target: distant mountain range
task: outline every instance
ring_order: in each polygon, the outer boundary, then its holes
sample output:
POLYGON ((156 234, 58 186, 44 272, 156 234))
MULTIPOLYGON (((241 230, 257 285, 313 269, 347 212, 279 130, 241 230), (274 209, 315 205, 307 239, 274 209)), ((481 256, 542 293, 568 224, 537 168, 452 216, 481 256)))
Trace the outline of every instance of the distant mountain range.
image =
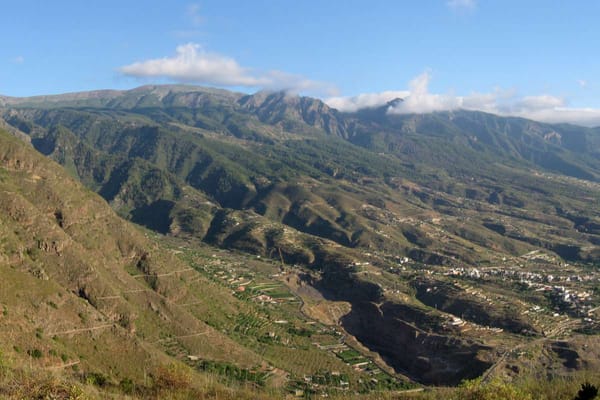
MULTIPOLYGON (((482 257, 463 247, 440 248, 439 241, 414 242, 414 234, 405 235, 406 226, 393 227, 384 221, 365 216, 361 204, 367 204, 385 213, 388 201, 408 210, 406 218, 418 214, 460 215, 478 209, 477 220, 464 220, 470 230, 478 231, 500 211, 514 221, 505 225, 528 225, 529 213, 543 213, 535 219, 556 218, 564 231, 553 236, 534 230, 505 231, 499 243, 508 253, 532 245, 551 249, 570 259, 587 259, 597 257, 585 249, 597 241, 592 228, 598 222, 597 208, 584 198, 594 199, 600 177, 600 130, 569 125, 553 125, 468 111, 444 112, 420 115, 393 115, 386 112, 388 106, 366 109, 350 114, 341 113, 316 99, 288 95, 281 92, 246 95, 219 90, 182 86, 148 86, 126 91, 103 91, 8 100, 1 117, 14 129, 29 136, 34 147, 62 164, 85 184, 102 195, 121 215, 161 232, 193 234, 210 242, 221 240, 211 236, 221 212, 257 213, 260 217, 352 247, 402 248, 401 254, 445 254, 471 263, 482 257), (390 230, 388 237, 375 233, 390 230)), ((486 248, 486 235, 495 238, 498 233, 485 228, 478 241, 486 248)), ((268 245, 253 250, 268 254, 268 245)))

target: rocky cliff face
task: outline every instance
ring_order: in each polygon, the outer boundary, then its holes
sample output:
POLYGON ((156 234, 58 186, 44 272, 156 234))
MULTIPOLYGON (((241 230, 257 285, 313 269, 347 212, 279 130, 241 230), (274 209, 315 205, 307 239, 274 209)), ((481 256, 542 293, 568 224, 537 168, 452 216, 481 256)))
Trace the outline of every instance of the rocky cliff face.
POLYGON ((492 348, 476 341, 431 332, 439 329, 439 326, 428 332, 416 326, 423 326, 422 321, 414 321, 414 309, 393 303, 385 303, 379 306, 372 303, 354 303, 350 313, 342 318, 342 323, 345 328, 370 349, 377 352, 392 366, 398 371, 422 383, 437 385, 455 385, 466 379, 471 379, 479 376, 492 365, 497 356, 492 348))
POLYGON ((306 131, 306 127, 312 127, 332 135, 347 138, 349 133, 346 125, 343 121, 338 111, 329 107, 320 100, 306 97, 301 97, 283 92, 259 92, 259 93, 243 97, 238 101, 242 109, 257 115, 261 122, 272 125, 279 124, 286 129, 293 131, 306 131))

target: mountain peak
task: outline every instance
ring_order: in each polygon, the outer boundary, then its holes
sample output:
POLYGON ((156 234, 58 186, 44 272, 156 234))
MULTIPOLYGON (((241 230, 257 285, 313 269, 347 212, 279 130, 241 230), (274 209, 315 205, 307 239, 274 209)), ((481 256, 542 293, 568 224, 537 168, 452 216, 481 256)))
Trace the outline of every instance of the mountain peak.
POLYGON ((395 98, 387 102, 385 106, 389 108, 390 107, 395 107, 404 102, 404 100, 405 99, 397 97, 399 98, 395 98))

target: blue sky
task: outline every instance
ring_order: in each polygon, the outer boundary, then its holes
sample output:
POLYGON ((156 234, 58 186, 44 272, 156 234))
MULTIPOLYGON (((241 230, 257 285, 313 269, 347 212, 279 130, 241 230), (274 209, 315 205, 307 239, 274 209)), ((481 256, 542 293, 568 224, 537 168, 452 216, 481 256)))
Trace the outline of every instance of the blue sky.
POLYGON ((396 112, 422 112, 456 108, 471 108, 503 114, 521 115, 541 120, 577 122, 600 126, 600 54, 597 43, 600 39, 600 1, 424 0, 418 1, 282 0, 119 1, 21 0, 5 2, 0 19, 0 95, 25 96, 97 89, 126 89, 149 83, 181 82, 251 92, 263 89, 287 89, 322 98, 335 107, 349 110, 381 103, 399 96, 413 99, 396 112))

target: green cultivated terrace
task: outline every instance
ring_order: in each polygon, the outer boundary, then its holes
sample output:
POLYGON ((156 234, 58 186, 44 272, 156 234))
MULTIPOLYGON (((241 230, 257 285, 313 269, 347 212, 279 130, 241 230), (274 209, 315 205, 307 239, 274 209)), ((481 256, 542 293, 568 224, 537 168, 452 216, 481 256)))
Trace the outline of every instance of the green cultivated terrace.
POLYGON ((219 398, 397 398, 516 399, 573 398, 584 381, 600 384, 600 173, 600 129, 544 123, 463 110, 415 115, 388 115, 386 106, 344 114, 315 99, 271 91, 249 95, 192 86, 146 86, 127 91, 102 91, 28 98, 0 97, 0 398, 219 398))

